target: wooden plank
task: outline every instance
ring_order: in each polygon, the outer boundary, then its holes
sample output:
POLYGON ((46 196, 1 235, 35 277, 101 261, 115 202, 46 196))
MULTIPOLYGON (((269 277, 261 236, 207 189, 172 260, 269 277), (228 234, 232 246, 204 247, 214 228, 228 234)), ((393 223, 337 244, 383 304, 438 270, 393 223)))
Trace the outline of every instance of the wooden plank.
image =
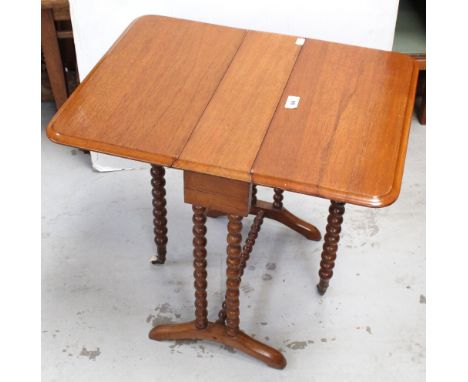
POLYGON ((70 6, 68 0, 41 0, 41 8, 63 8, 68 7, 70 6))
POLYGON ((426 53, 410 53, 409 56, 415 59, 416 63, 418 66, 419 70, 426 70, 426 53))
POLYGON ((67 0, 41 0, 41 7, 44 8, 59 8, 68 7, 69 5, 69 1, 67 0))
POLYGON ((405 55, 313 40, 307 40, 302 50, 282 98, 252 169, 254 183, 371 207, 380 207, 390 204, 397 198, 400 188, 414 98, 418 70, 413 60, 405 55), (300 100, 297 109, 285 109, 284 105, 288 95, 300 96, 300 100))
POLYGON ((53 8, 53 12, 54 20, 59 21, 64 21, 69 20, 71 19, 70 14, 69 6, 65 6, 63 7, 55 7, 53 8))
POLYGON ((249 32, 191 137, 178 160, 174 163, 174 167, 246 181, 250 181, 250 170, 259 148, 300 50, 301 46, 296 45, 296 37, 258 32, 249 32))
POLYGON ((245 35, 245 31, 190 21, 157 16, 144 16, 134 21, 75 91, 48 126, 48 136, 55 142, 152 163, 170 166, 181 151, 232 60, 245 35))
POLYGON ((184 171, 184 199, 185 203, 202 206, 212 210, 217 210, 229 214, 233 214, 241 216, 248 216, 250 209, 252 184, 246 182, 219 177, 211 175, 197 173, 189 171, 184 171))
POLYGON ((73 37, 73 32, 72 30, 69 30, 65 31, 57 31, 57 38, 62 39, 74 38, 73 37))

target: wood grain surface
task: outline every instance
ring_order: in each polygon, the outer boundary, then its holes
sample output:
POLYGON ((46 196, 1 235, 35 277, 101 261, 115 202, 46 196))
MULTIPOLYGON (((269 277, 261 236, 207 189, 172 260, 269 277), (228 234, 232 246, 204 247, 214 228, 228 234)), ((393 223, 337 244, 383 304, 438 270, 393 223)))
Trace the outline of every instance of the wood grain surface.
POLYGON ((175 158, 179 155, 222 78, 246 33, 242 30, 158 16, 145 16, 134 21, 73 94, 51 122, 48 129, 48 137, 56 142, 152 163, 170 166, 175 158))
POLYGON ((68 94, 65 75, 59 43, 57 39, 57 33, 52 9, 43 8, 41 11, 41 45, 46 65, 51 88, 57 108, 59 108, 66 101, 68 94))
POLYGON ((246 181, 250 181, 250 171, 254 160, 263 139, 301 47, 295 44, 297 37, 258 32, 249 32, 230 67, 178 160, 174 163, 175 167, 246 181))
POLYGON ((251 183, 205 174, 188 171, 184 171, 184 202, 189 204, 202 206, 212 210, 219 210, 231 214, 235 214, 241 216, 248 216, 251 204, 251 191, 252 187, 251 183))
POLYGON ((146 16, 136 20, 107 53, 54 117, 48 128, 48 136, 55 142, 166 166, 323 197, 337 201, 381 208, 395 201, 400 190, 418 71, 413 58, 401 54, 307 39, 302 47, 296 44, 296 37, 242 30, 159 16, 146 16), (289 95, 301 97, 296 109, 285 109, 284 104, 289 95))
POLYGON ((177 324, 165 324, 154 327, 149 334, 149 338, 157 341, 168 340, 202 340, 213 341, 234 348, 259 360, 274 368, 281 369, 285 368, 287 363, 286 359, 281 352, 263 343, 239 330, 235 336, 230 336, 226 334, 226 326, 218 322, 208 322, 206 329, 197 329, 194 321, 177 324))
POLYGON ((280 352, 252 338, 240 330, 240 311, 239 290, 242 273, 264 217, 271 217, 313 240, 320 239, 320 234, 313 225, 306 226, 283 207, 283 189, 332 199, 322 256, 319 291, 324 292, 332 275, 345 202, 380 208, 395 201, 400 189, 418 71, 415 60, 405 55, 307 39, 304 45, 296 43, 296 37, 242 30, 159 16, 146 16, 136 19, 66 102, 49 124, 46 134, 55 142, 152 163, 156 243, 165 255, 166 231, 163 165, 184 170, 184 200, 194 205, 194 234, 195 322, 155 326, 148 335, 154 340, 209 340, 233 347, 279 369, 286 367, 286 360, 280 352), (219 322, 211 323, 207 319, 206 279, 206 209, 228 213, 226 295, 219 322), (242 218, 252 212, 257 213, 256 224, 249 234, 245 253, 241 249, 242 218), (276 187, 274 203, 261 202, 252 192, 252 184, 276 187), (284 108, 288 96, 300 97, 296 108, 284 108))
POLYGON ((380 207, 390 204, 397 198, 400 188, 415 90, 417 70, 412 59, 404 55, 314 40, 307 40, 296 63, 294 70, 283 94, 280 106, 275 114, 252 170, 254 183, 366 206, 380 207), (299 96, 300 100, 297 109, 285 109, 284 104, 289 95, 299 96))

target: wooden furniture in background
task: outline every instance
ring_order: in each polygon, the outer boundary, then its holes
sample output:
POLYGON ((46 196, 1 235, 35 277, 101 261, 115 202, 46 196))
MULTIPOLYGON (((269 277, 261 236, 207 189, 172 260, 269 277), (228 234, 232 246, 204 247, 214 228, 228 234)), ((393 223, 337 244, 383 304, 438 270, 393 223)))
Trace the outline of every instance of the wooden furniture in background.
POLYGON ((408 54, 416 60, 419 70, 419 76, 417 94, 415 108, 419 122, 424 125, 426 124, 426 20, 426 0, 400 0, 399 2, 395 32, 393 47, 393 51, 408 54))
POLYGON ((54 100, 58 109, 66 100, 68 96, 73 90, 78 82, 77 70, 70 16, 68 0, 41 0, 41 45, 49 82, 54 100), (68 76, 64 68, 72 69, 73 75, 68 76))
POLYGON ((419 77, 417 94, 420 95, 420 101, 418 105, 416 105, 417 114, 419 122, 423 125, 426 125, 426 54, 410 54, 415 60, 417 64, 419 71, 419 77))
POLYGON ((239 287, 244 270, 264 218, 269 217, 282 222, 311 240, 320 240, 320 234, 314 226, 306 225, 283 208, 283 190, 330 199, 331 203, 322 254, 318 292, 324 293, 332 276, 346 202, 368 207, 384 207, 396 201, 400 190, 418 71, 415 61, 406 55, 289 36, 243 30, 159 16, 144 16, 133 22, 53 118, 46 131, 50 139, 58 143, 151 163, 156 241, 160 263, 165 261, 167 236, 163 166, 181 169, 184 173, 184 201, 193 205, 193 245, 195 289, 195 320, 187 323, 155 326, 148 335, 155 340, 204 339, 232 346, 276 368, 285 368, 286 360, 280 352, 252 338, 240 330, 239 287), (206 215, 228 214, 225 300, 215 322, 208 320, 206 253, 206 215), (273 204, 257 200, 256 185, 274 188, 273 204), (242 248, 242 218, 252 213, 256 215, 246 242, 242 248), (299 97, 293 108, 285 108, 289 96, 299 97))

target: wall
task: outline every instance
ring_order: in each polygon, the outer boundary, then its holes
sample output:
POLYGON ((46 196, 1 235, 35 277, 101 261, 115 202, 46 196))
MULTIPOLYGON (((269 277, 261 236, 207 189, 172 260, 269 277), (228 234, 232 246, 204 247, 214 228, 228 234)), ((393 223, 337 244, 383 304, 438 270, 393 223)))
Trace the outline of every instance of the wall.
MULTIPOLYGON (((206 0, 70 0, 71 13, 80 78, 84 78, 97 62, 133 19, 144 14, 158 14, 195 20, 236 27, 295 35, 380 49, 391 50, 393 41, 398 5, 398 0, 266 0, 238 0, 234 1, 206 0)), ((132 167, 137 164, 118 158, 113 158, 100 154, 92 153, 93 167, 100 171, 132 167)))

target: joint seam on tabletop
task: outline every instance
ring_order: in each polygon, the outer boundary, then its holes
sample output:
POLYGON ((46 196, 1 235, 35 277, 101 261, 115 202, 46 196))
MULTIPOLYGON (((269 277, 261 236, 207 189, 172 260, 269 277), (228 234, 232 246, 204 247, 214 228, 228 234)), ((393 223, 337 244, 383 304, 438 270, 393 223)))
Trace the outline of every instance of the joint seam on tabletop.
POLYGON ((249 174, 252 181, 253 169, 255 163, 264 143, 266 135, 267 135, 271 125, 271 123, 277 111, 283 97, 288 84, 296 66, 298 60, 302 52, 304 47, 307 43, 307 38, 305 43, 299 47, 299 51, 296 57, 293 65, 284 86, 273 113, 271 117, 260 144, 254 159, 250 167, 249 174))
POLYGON ((226 76, 227 73, 245 40, 247 34, 250 30, 244 30, 243 36, 237 48, 225 70, 216 87, 207 103, 204 108, 202 112, 194 125, 194 126, 183 146, 179 153, 178 152, 177 158, 174 158, 170 166, 172 168, 174 164, 180 157, 184 151, 187 145, 198 126, 200 121, 211 102, 218 90, 220 85, 226 76))

